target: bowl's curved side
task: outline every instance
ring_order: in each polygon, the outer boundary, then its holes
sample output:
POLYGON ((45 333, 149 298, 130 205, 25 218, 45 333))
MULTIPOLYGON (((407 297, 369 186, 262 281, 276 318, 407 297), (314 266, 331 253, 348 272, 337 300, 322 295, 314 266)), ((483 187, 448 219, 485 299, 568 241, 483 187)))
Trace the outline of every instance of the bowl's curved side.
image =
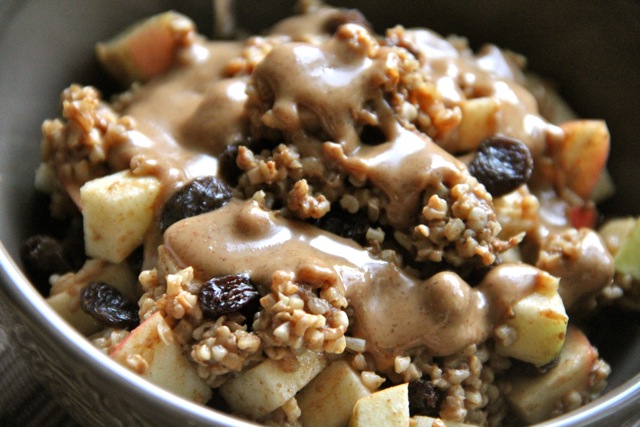
MULTIPOLYGON (((209 1, 179 2, 164 0, 138 2, 103 0, 88 2, 36 0, 28 2, 0 0, 0 181, 0 254, 0 310, 10 314, 11 334, 30 365, 56 398, 84 425, 245 425, 236 419, 207 410, 154 387, 100 353, 55 314, 31 286, 15 262, 20 242, 38 226, 37 211, 41 207, 33 194, 33 173, 38 162, 39 125, 45 117, 56 117, 58 93, 71 82, 95 83, 96 75, 92 55, 94 42, 111 36, 126 24, 153 13, 170 8, 181 9, 202 21, 209 20, 209 1)), ((640 3, 621 0, 613 7, 611 2, 583 2, 575 0, 542 4, 531 0, 518 3, 527 13, 516 13, 508 0, 491 2, 462 1, 453 7, 450 1, 434 0, 430 2, 408 2, 401 8, 380 8, 381 2, 361 1, 349 2, 350 7, 359 7, 380 27, 400 22, 433 27, 444 33, 454 32, 469 36, 473 42, 490 41, 507 46, 526 54, 534 68, 544 74, 558 79, 563 92, 581 113, 595 117, 604 117, 610 124, 614 142, 611 163, 620 194, 607 206, 610 211, 638 215, 640 211, 640 198, 630 198, 640 177, 640 169, 634 165, 640 157, 640 145, 636 141, 640 112, 633 103, 640 90, 640 70, 637 54, 640 49, 640 3)), ((616 361, 610 393, 576 412, 542 425, 622 425, 625 419, 640 414, 640 379, 635 361, 640 355, 640 331, 633 325, 630 339, 628 329, 612 333, 613 339, 629 340, 620 351, 626 361, 616 361)), ((247 27, 258 29, 290 10, 291 0, 274 7, 264 2, 239 2, 239 16, 245 16, 256 3, 255 21, 247 21, 247 27)))

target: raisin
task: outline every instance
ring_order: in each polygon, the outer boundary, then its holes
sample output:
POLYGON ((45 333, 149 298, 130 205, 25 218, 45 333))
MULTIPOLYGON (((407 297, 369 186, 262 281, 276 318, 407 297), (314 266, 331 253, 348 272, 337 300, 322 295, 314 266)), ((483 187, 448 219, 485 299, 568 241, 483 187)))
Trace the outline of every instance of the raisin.
POLYGON ((311 222, 314 225, 324 230, 342 237, 351 239, 362 245, 366 245, 366 233, 370 225, 366 215, 360 211, 352 215, 347 211, 337 207, 333 207, 327 214, 320 218, 311 222))
POLYGON ((379 126, 365 125, 362 129, 360 133, 360 139, 363 144, 370 145, 378 145, 388 141, 388 139, 382 130, 379 126))
MULTIPOLYGON (((245 274, 239 274, 213 278, 203 284, 198 295, 198 302, 204 317, 215 319, 223 315, 238 311, 250 305, 259 298, 259 294, 256 288, 251 282, 249 276, 245 274)), ((243 313, 245 317, 249 317, 247 314, 243 313)))
POLYGON ((231 199, 232 195, 230 187, 219 179, 213 176, 206 176, 196 178, 183 186, 167 201, 163 209, 160 221, 160 227, 163 232, 173 224, 183 219, 215 210, 223 206, 231 199))
POLYGON ((533 159, 527 146, 522 141, 504 136, 492 136, 483 141, 469 166, 469 172, 483 184, 487 190, 494 197, 499 197, 516 189, 527 182, 531 176, 533 168, 533 159))
POLYGON ((62 243, 52 237, 44 235, 36 235, 27 239, 20 248, 20 258, 27 275, 37 288, 45 294, 48 290, 48 285, 49 277, 53 274, 62 274, 73 270, 72 264, 67 255, 64 247, 62 243))
POLYGON ((230 185, 236 185, 239 177, 243 171, 237 166, 238 145, 227 145, 218 156, 219 172, 222 178, 230 185))
POLYGON ((124 298, 122 294, 116 289, 104 282, 100 281, 91 281, 87 285, 81 292, 80 304, 83 311, 90 315, 104 325, 110 327, 129 330, 134 329, 139 323, 138 305, 124 298))
POLYGON ((410 382, 408 386, 410 415, 413 416, 418 415, 431 416, 437 416, 442 397, 438 391, 430 381, 424 379, 420 379, 416 381, 410 382))

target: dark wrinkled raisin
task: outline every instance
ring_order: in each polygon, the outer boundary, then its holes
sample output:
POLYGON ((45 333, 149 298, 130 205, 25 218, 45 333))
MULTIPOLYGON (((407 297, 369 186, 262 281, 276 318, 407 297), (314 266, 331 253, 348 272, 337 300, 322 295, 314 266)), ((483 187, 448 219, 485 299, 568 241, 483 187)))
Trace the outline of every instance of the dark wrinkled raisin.
POLYGON ((469 172, 496 198, 515 190, 522 185, 528 182, 533 169, 533 159, 527 146, 519 140, 503 136, 493 136, 483 141, 469 167, 469 172))
POLYGON ((160 227, 163 232, 173 224, 183 219, 212 211, 221 207, 231 199, 232 195, 230 187, 219 179, 213 176, 205 176, 196 178, 183 186, 165 203, 160 222, 160 227))
POLYGON ((237 185, 238 179, 242 172, 242 171, 237 165, 238 145, 227 145, 218 156, 219 173, 224 180, 230 185, 234 186, 237 185))
POLYGON ((48 290, 48 283, 49 277, 53 274, 62 274, 73 270, 72 265, 65 251, 63 244, 57 240, 49 236, 43 235, 36 235, 27 239, 23 244, 20 250, 20 257, 26 273, 30 279, 38 289, 46 293, 48 290))
POLYGON ((366 233, 370 225, 365 214, 360 211, 352 215, 347 211, 337 207, 332 207, 328 213, 322 217, 310 223, 324 230, 342 237, 349 238, 363 245, 366 245, 366 233))
POLYGON ((419 415, 430 416, 437 416, 439 407, 441 402, 441 395, 430 381, 424 379, 420 379, 416 381, 410 382, 408 386, 409 400, 409 407, 411 416, 419 415))
POLYGON ((82 289, 80 302, 82 310, 106 326, 122 329, 131 330, 135 328, 139 323, 138 306, 134 303, 125 299, 119 291, 106 283, 101 281, 93 281, 88 283, 86 287, 82 289))
POLYGON ((213 278, 206 282, 200 289, 198 296, 199 305, 203 313, 204 317, 214 319, 226 314, 241 310, 260 297, 256 288, 251 282, 248 275, 244 274, 239 274, 213 278))
POLYGON ((360 139, 363 144, 370 145, 378 145, 383 143, 388 140, 386 136, 380 127, 376 126, 369 125, 365 125, 362 129, 360 133, 360 139))

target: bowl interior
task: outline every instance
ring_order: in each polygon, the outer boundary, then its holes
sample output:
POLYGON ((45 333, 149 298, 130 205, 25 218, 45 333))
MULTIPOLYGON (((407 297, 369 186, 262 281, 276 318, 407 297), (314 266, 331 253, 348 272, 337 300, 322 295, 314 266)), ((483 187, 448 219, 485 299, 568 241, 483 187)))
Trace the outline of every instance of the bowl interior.
MULTIPOLYGON (((474 47, 490 42, 523 54, 529 59, 529 68, 557 83, 560 92, 582 117, 606 119, 612 135, 612 148, 609 167, 617 188, 616 194, 602 205, 602 212, 614 215, 640 215, 640 197, 636 197, 635 184, 640 181, 640 147, 637 129, 640 117, 635 95, 640 93, 640 3, 628 1, 605 2, 568 0, 562 2, 508 1, 479 2, 468 0, 453 3, 445 0, 413 1, 390 3, 360 0, 348 2, 348 6, 361 9, 378 30, 400 23, 408 27, 415 26, 429 27, 442 34, 458 34, 467 36, 474 47)), ((132 2, 124 0, 96 0, 81 2, 70 0, 34 0, 25 2, 0 0, 0 240, 16 260, 22 240, 47 226, 46 214, 47 202, 33 190, 34 171, 39 161, 40 125, 44 119, 59 116, 59 93, 72 82, 95 85, 108 94, 115 89, 98 67, 93 56, 94 42, 109 38, 130 23, 163 10, 174 9, 191 16, 204 34, 211 34, 213 13, 210 1, 194 0, 187 2, 161 0, 132 2)), ((613 365, 610 388, 618 386, 639 372, 636 361, 640 355, 640 324, 638 314, 607 313, 605 327, 600 321, 592 323, 593 338, 601 353, 613 365)), ((291 12, 294 2, 236 2, 238 24, 250 30, 261 30, 291 12)), ((16 294, 15 283, 3 283, 3 287, 16 294)), ((28 295, 22 301, 24 310, 31 310, 28 295)))

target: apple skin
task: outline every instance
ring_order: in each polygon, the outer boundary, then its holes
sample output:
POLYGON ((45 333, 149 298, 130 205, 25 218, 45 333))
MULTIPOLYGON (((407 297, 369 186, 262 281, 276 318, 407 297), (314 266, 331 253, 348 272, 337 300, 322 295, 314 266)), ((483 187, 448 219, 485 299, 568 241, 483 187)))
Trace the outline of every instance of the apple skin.
POLYGON ((173 332, 162 316, 160 312, 156 312, 137 327, 120 343, 111 351, 110 355, 113 359, 132 370, 151 382, 165 389, 189 400, 203 404, 211 399, 212 391, 203 379, 198 376, 195 366, 183 352, 181 346, 173 337, 173 332))
POLYGON ((130 171, 126 170, 89 181, 80 188, 80 197, 82 209, 85 250, 88 256, 108 261, 112 263, 120 263, 136 248, 142 243, 145 234, 152 223, 154 217, 156 201, 160 193, 161 185, 157 178, 149 176, 136 176, 130 171))
POLYGON ((176 54, 188 41, 195 31, 195 25, 188 17, 172 11, 168 11, 151 17, 132 26, 108 42, 98 43, 96 47, 96 56, 107 71, 114 77, 127 86, 135 82, 144 82, 155 76, 164 72, 172 66, 176 59, 176 54))
POLYGON ((635 280, 640 280, 640 221, 636 221, 633 228, 620 247, 614 258, 614 262, 616 271, 626 274, 630 274, 635 280))

